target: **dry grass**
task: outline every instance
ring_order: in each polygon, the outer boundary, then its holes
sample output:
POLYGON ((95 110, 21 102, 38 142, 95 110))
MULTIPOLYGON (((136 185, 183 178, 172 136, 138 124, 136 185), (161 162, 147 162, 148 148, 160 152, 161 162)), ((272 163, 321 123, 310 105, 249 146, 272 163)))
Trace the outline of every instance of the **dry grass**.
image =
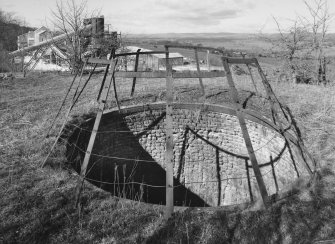
POLYGON ((183 243, 311 243, 316 240, 335 239, 335 216, 334 191, 330 192, 329 188, 335 187, 335 178, 332 172, 325 170, 322 173, 324 178, 309 187, 305 188, 300 194, 280 203, 275 204, 265 211, 237 211, 231 212, 220 210, 207 211, 188 210, 183 213, 176 213, 173 219, 160 228, 148 241, 148 243, 179 243, 180 240, 183 243))
MULTIPOLYGON (((171 220, 164 222, 162 218, 163 208, 116 198, 88 184, 85 185, 81 210, 74 209, 73 197, 77 175, 65 167, 64 146, 59 144, 50 158, 48 167, 40 170, 39 166, 48 152, 62 121, 58 120, 51 137, 45 140, 45 134, 55 115, 71 79, 70 75, 45 74, 31 74, 28 78, 11 81, 1 81, 0 86, 0 222, 0 243, 160 243, 222 243, 226 242, 243 243, 306 243, 319 239, 335 238, 335 201, 334 190, 335 178, 332 170, 323 170, 321 179, 303 190, 300 195, 277 204, 265 211, 233 212, 218 210, 191 209, 175 214, 171 220)), ((334 160, 334 148, 335 143, 333 133, 335 127, 333 102, 335 90, 334 86, 324 87, 303 85, 273 84, 273 88, 281 100, 288 104, 302 129, 306 145, 315 157, 325 166, 332 167, 334 160)), ((141 98, 129 99, 131 82, 119 80, 118 93, 124 104, 134 104, 145 101, 152 102, 163 97, 165 80, 140 81, 136 91, 141 98)), ((101 76, 91 80, 72 116, 96 111, 96 97, 101 76)), ((223 79, 205 80, 206 87, 211 88, 213 93, 222 89, 223 79)), ((185 81, 179 81, 177 89, 192 89, 193 85, 185 81)), ((252 89, 243 77, 239 77, 239 85, 241 89, 252 89)), ((109 106, 116 105, 112 101, 109 106)))
POLYGON ((326 87, 320 86, 313 86, 301 84, 292 86, 282 85, 275 86, 275 91, 281 99, 283 101, 289 106, 296 118, 303 133, 302 136, 308 148, 313 155, 323 166, 334 167, 335 155, 334 150, 335 136, 334 132, 335 126, 335 107, 334 103, 335 87, 332 85, 326 87))

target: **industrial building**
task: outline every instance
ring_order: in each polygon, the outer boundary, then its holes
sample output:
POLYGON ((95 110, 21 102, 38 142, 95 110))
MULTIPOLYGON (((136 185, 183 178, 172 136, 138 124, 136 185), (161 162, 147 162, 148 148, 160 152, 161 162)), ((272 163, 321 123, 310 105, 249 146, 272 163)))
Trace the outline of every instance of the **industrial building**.
POLYGON ((21 35, 18 36, 17 41, 18 49, 21 49, 27 47, 33 46, 39 43, 43 42, 52 38, 52 34, 49 29, 43 26, 33 31, 30 31, 21 35))
MULTIPOLYGON (((138 70, 146 71, 147 70, 158 70, 161 68, 165 68, 166 58, 165 54, 143 54, 139 56, 139 61, 138 70)), ((184 56, 179 53, 175 52, 171 53, 169 53, 169 63, 175 66, 183 65, 184 61, 184 56)), ((140 47, 134 46, 127 46, 126 49, 130 52, 135 52, 139 49, 141 49, 141 52, 146 52, 151 51, 153 50, 145 49, 140 47)))

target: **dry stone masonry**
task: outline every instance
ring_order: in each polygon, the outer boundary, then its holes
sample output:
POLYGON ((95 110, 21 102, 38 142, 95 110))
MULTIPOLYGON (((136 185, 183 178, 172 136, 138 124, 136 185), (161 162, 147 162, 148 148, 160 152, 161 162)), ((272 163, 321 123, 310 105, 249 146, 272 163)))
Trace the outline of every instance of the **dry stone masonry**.
MULTIPOLYGON (((233 109, 227 106, 196 104, 188 104, 175 104, 173 114, 175 201, 175 205, 208 206, 222 206, 243 203, 260 198, 257 184, 239 124, 233 109)), ((93 183, 119 196, 142 200, 153 203, 165 203, 165 102, 148 105, 134 106, 125 108, 120 111, 115 110, 107 111, 104 115, 101 122, 89 165, 87 178, 93 183), (133 182, 144 183, 139 185, 133 182)), ((287 142, 271 123, 260 116, 246 115, 247 126, 258 162, 268 193, 273 194, 283 190, 299 176, 308 175, 307 169, 298 149, 291 143, 289 147, 287 142)), ((69 140, 74 145, 68 148, 68 158, 78 170, 86 148, 94 120, 91 119, 80 125, 81 129, 75 129, 69 140)))

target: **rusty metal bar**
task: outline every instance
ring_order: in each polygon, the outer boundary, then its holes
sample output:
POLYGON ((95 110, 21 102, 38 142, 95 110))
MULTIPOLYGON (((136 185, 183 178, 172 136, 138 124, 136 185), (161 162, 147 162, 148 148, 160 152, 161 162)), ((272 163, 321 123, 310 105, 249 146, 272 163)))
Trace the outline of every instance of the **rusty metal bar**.
POLYGON ((166 123, 166 156, 165 154, 166 162, 166 202, 165 219, 170 218, 174 210, 174 206, 173 177, 173 158, 174 160, 173 151, 174 144, 173 139, 173 119, 172 117, 173 109, 172 105, 173 101, 173 85, 172 68, 169 63, 169 56, 168 49, 166 46, 166 73, 167 71, 166 80, 166 123))
POLYGON ((257 60, 256 58, 236 58, 224 57, 224 59, 225 59, 227 63, 232 64, 256 64, 257 60))
POLYGON ((227 79, 230 89, 231 96, 235 104, 236 111, 236 115, 239 121, 239 122, 243 136, 248 153, 253 169, 259 188, 260 192, 264 205, 265 206, 267 206, 267 201, 268 195, 264 182, 254 151, 250 137, 247 127, 243 112, 243 108, 240 102, 238 97, 238 93, 233 80, 229 66, 227 58, 222 58, 223 65, 226 72, 227 79))
POLYGON ((117 106, 119 111, 121 111, 120 108, 120 104, 119 103, 117 91, 116 86, 115 76, 113 74, 112 80, 113 78, 113 84, 114 94, 116 101, 117 106))
MULTIPOLYGON (((182 72, 174 72, 172 73, 172 77, 176 79, 183 78, 207 78, 224 77, 226 72, 222 71, 202 72, 192 71, 184 71, 182 72)), ((116 72, 115 73, 115 77, 130 78, 136 77, 139 78, 166 78, 166 71, 161 71, 145 72, 139 71, 141 72, 125 71, 118 71, 116 72)))
POLYGON ((101 96, 101 98, 99 102, 99 106, 97 115, 96 116, 93 128, 89 141, 86 151, 84 160, 81 166, 80 179, 79 177, 78 183, 76 189, 76 206, 78 206, 80 195, 82 190, 82 186, 86 175, 87 168, 90 158, 94 144, 95 140, 103 113, 108 95, 113 78, 113 75, 117 61, 117 60, 113 59, 111 62, 111 66, 112 74, 110 79, 109 82, 105 83, 101 96))
MULTIPOLYGON (((146 54, 146 55, 151 54, 166 54, 166 52, 164 51, 142 51, 144 52, 140 52, 139 55, 146 54)), ((116 54, 115 57, 128 56, 136 55, 139 53, 137 52, 132 52, 128 53, 124 53, 116 54)))
MULTIPOLYGON (((115 48, 113 48, 110 53, 109 60, 108 58, 109 64, 108 62, 105 68, 104 76, 100 87, 97 99, 97 101, 99 101, 103 87, 104 87, 104 85, 109 69, 111 62, 111 61, 114 57, 115 53, 115 48)), ((97 64, 96 62, 95 64, 97 64)))
POLYGON ((48 154, 44 160, 41 165, 42 169, 44 167, 49 157, 53 151, 58 142, 58 141, 62 134, 69 117, 70 112, 71 112, 73 107, 74 107, 77 93, 80 85, 81 83, 82 78, 84 69, 86 65, 86 61, 82 67, 82 68, 80 76, 77 87, 73 96, 71 104, 65 116, 65 119, 57 136, 56 139, 53 144, 48 154))
POLYGON ((276 175, 275 170, 274 164, 272 156, 270 156, 270 162, 273 176, 276 189, 276 193, 280 192, 279 191, 279 189, 276 175))
MULTIPOLYGON (((139 58, 139 54, 141 49, 138 49, 136 55, 134 70, 134 72, 137 72, 138 68, 139 58)), ((136 82, 137 77, 135 77, 137 76, 133 77, 133 82, 131 92, 131 98, 134 94, 136 82)))
POLYGON ((199 62, 198 53, 197 49, 195 49, 195 57, 197 70, 199 78, 199 82, 201 90, 201 96, 204 96, 205 95, 205 91, 202 79, 200 75, 201 69, 200 71, 200 66, 199 62))
POLYGON ((224 52, 222 50, 211 47, 194 46, 188 45, 179 45, 167 44, 169 45, 165 45, 165 47, 172 48, 188 49, 201 51, 203 52, 207 52, 207 50, 211 51, 215 51, 220 53, 223 54, 224 52))
POLYGON ((249 64, 246 64, 247 68, 248 68, 249 74, 253 84, 256 94, 259 94, 255 81, 253 76, 252 71, 249 64))
MULTIPOLYGON (((161 51, 149 51, 147 52, 137 52, 127 53, 115 54, 115 57, 128 56, 136 55, 149 54, 165 54, 165 52, 161 51)), ((93 58, 89 58, 88 61, 88 63, 97 64, 102 64, 106 65, 110 64, 109 60, 107 59, 93 58)))
MULTIPOLYGON (((273 122, 279 127, 280 131, 280 132, 285 139, 287 138, 287 131, 283 129, 282 121, 280 119, 278 115, 278 110, 276 106, 276 105, 280 107, 280 109, 282 109, 280 104, 273 91, 269 83, 266 78, 266 77, 261 68, 259 64, 257 58, 255 63, 261 77, 262 82, 266 92, 269 100, 270 100, 271 108, 273 116, 274 121, 273 122)), ((301 138, 297 137, 297 145, 301 152, 301 154, 302 158, 305 163, 304 165, 309 174, 312 176, 313 172, 310 167, 305 158, 304 153, 308 156, 313 163, 316 168, 316 163, 312 157, 305 148, 302 142, 301 138)), ((286 116, 283 110, 282 111, 285 117, 286 116)))
POLYGON ((250 175, 249 171, 248 160, 245 160, 245 164, 247 176, 248 185, 250 200, 252 203, 254 199, 253 198, 252 188, 251 184, 250 175))
MULTIPOLYGON (((259 94, 255 81, 253 76, 252 71, 249 64, 246 64, 249 74, 255 90, 256 94, 259 94)), ((241 52, 241 54, 243 58, 244 60, 245 58, 245 54, 241 52)))

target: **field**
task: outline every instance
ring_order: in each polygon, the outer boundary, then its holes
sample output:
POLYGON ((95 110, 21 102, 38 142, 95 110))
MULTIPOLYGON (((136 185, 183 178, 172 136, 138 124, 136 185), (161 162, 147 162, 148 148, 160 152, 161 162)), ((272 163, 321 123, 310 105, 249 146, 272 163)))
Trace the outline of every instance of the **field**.
MULTIPOLYGON (((139 43, 159 43, 168 41, 173 42, 177 41, 183 43, 188 43, 192 45, 196 45, 200 44, 208 47, 223 48, 233 50, 239 50, 244 51, 248 53, 269 53, 269 48, 270 50, 272 44, 268 41, 269 39, 276 40, 278 39, 278 34, 249 33, 170 33, 166 34, 126 34, 124 38, 127 41, 139 43)), ((329 34, 326 41, 328 48, 326 54, 328 56, 335 56, 335 51, 334 34, 329 34)))
MULTIPOLYGON (((124 40, 131 45, 133 45, 152 50, 164 50, 163 44, 168 42, 177 44, 196 45, 201 45, 205 47, 212 47, 222 49, 239 54, 240 52, 244 52, 249 56, 256 57, 265 65, 269 65, 277 70, 284 73, 287 67, 283 67, 284 63, 282 59, 277 57, 272 51, 273 46, 269 40, 278 41, 278 34, 246 33, 169 33, 167 34, 135 34, 125 35, 124 40)), ((325 56, 327 57, 329 63, 327 69, 329 69, 327 72, 330 80, 335 80, 335 74, 334 64, 335 60, 335 49, 334 34, 329 34, 326 40, 325 56)), ((178 49, 170 49, 174 52, 178 52, 184 56, 194 59, 194 53, 192 50, 178 49)), ((222 66, 220 58, 216 55, 211 55, 210 60, 210 64, 214 66, 222 66)), ((206 53, 200 51, 199 56, 199 60, 206 60, 206 53)))
POLYGON ((166 41, 177 41, 183 43, 188 43, 192 45, 196 45, 200 44, 204 46, 219 48, 222 47, 226 49, 233 49, 246 51, 251 52, 263 52, 268 49, 271 45, 270 43, 265 41, 261 34, 248 34, 226 33, 194 33, 186 34, 171 33, 169 34, 154 34, 140 35, 142 34, 134 35, 126 35, 126 39, 135 40, 135 42, 146 42, 148 43, 166 41))
MULTIPOLYGON (((311 184, 300 186, 300 193, 291 198, 278 203, 265 210, 256 208, 248 211, 192 208, 175 213, 171 219, 166 222, 163 218, 164 207, 144 204, 139 202, 117 198, 87 183, 83 191, 81 207, 77 210, 74 206, 74 193, 78 176, 66 163, 64 143, 59 143, 49 159, 46 168, 39 167, 51 148, 63 119, 56 120, 56 127, 47 139, 46 135, 72 79, 69 73, 30 73, 26 78, 12 80, 0 81, 0 210, 0 243, 7 243, 237 243, 310 243, 317 240, 335 239, 335 182, 334 167, 335 155, 334 151, 335 139, 335 89, 335 85, 317 86, 271 82, 272 86, 279 99, 291 109, 301 129, 306 146, 322 167, 318 175, 311 184)), ((129 98, 131 80, 117 80, 119 97, 122 105, 126 105, 156 101, 165 89, 165 80, 140 80, 136 89, 135 98, 129 98)), ((72 118, 77 118, 85 114, 94 114, 97 110, 96 100, 102 75, 98 73, 90 82, 72 114, 72 118)), ((204 80, 209 93, 227 88, 225 79, 204 80)), ((193 90, 197 85, 196 81, 179 80, 175 89, 193 90)), ((246 76, 236 76, 240 89, 249 89, 246 76)), ((115 102, 111 92, 108 107, 115 107, 115 102)), ((183 99, 197 101, 192 96, 183 99)), ((64 109, 59 118, 64 118, 64 109)), ((67 99, 66 108, 71 103, 67 99)))

